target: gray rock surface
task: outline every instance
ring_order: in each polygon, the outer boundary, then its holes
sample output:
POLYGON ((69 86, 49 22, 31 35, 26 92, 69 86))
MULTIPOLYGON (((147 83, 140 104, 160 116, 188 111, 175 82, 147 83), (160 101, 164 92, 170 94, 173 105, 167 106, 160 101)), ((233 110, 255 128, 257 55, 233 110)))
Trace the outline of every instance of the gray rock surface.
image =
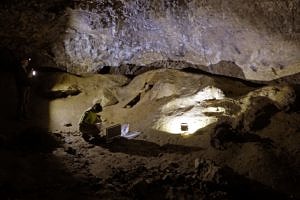
POLYGON ((0 10, 1 40, 0 44, 23 53, 29 53, 35 55, 36 64, 62 68, 70 72, 78 74, 89 72, 96 72, 104 66, 110 66, 117 67, 124 64, 131 64, 143 66, 160 61, 182 61, 196 65, 203 69, 214 73, 255 80, 271 80, 295 74, 300 72, 300 0, 281 1, 271 0, 266 1, 256 0, 229 1, 221 0, 176 0, 172 1, 162 0, 149 1, 145 0, 118 0, 114 1, 106 0, 81 1, 69 0, 42 1, 31 0, 26 2, 18 1, 10 3, 3 3, 0 10))

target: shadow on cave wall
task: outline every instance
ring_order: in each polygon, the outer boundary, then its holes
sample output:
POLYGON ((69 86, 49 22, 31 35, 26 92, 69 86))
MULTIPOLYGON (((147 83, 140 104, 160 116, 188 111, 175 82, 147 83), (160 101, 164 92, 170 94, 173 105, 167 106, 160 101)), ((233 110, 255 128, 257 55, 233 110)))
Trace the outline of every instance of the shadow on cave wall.
POLYGON ((0 62, 0 89, 1 93, 0 104, 1 113, 0 118, 0 155, 1 159, 0 174, 0 193, 1 199, 83 199, 87 196, 82 194, 84 187, 82 181, 72 176, 58 158, 52 155, 52 151, 61 146, 60 142, 53 135, 48 132, 49 122, 49 100, 45 99, 39 95, 39 86, 43 81, 43 76, 47 76, 47 72, 43 70, 39 71, 40 68, 52 63, 42 57, 51 57, 51 41, 49 41, 49 35, 56 34, 60 37, 64 27, 68 21, 67 17, 59 22, 63 22, 55 29, 60 31, 53 33, 45 32, 45 27, 52 25, 48 19, 49 16, 54 16, 54 19, 61 18, 66 7, 70 6, 71 1, 67 0, 43 1, 42 2, 34 0, 24 1, 0 1, 1 20, 0 62), (23 120, 16 119, 18 98, 15 77, 15 70, 19 59, 24 57, 31 57, 32 61, 31 66, 38 70, 38 75, 33 82, 29 107, 29 119, 23 120), (7 27, 14 24, 18 24, 12 33, 7 27), (25 35, 31 31, 32 35, 25 35), (23 13, 23 12, 32 13, 29 15, 23 13), (8 16, 3 18, 3 13, 8 16))
POLYGON ((66 13, 67 8, 72 8, 74 4, 72 0, 56 0, 52 1, 50 0, 40 1, 36 0, 20 1, 15 0, 9 1, 5 0, 0 2, 0 18, 1 16, 0 24, 1 28, 0 35, 1 39, 0 44, 0 48, 10 49, 16 57, 30 56, 32 59, 32 64, 38 67, 58 67, 54 61, 53 45, 55 42, 62 41, 65 34, 65 30, 69 21, 69 17, 66 13))
MULTIPOLYGON (((15 118, 17 102, 17 96, 14 72, 19 60, 25 57, 32 57, 30 65, 38 71, 38 76, 33 80, 33 84, 30 105, 31 117, 39 121, 35 124, 47 128, 49 120, 49 106, 47 101, 42 99, 38 94, 39 86, 43 82, 43 78, 47 73, 47 69, 58 67, 53 60, 54 56, 53 51, 53 44, 58 41, 62 41, 65 33, 65 29, 69 21, 69 17, 66 14, 66 9, 74 6, 74 0, 51 0, 41 1, 35 0, 21 1, 13 0, 9 1, 5 0, 0 2, 0 24, 1 28, 0 35, 1 39, 0 44, 0 51, 1 67, 0 71, 1 75, 1 92, 2 90, 1 106, 2 112, 1 119, 7 120, 11 120, 15 118)), ((8 130, 14 125, 10 123, 2 123, 7 125, 8 130)))

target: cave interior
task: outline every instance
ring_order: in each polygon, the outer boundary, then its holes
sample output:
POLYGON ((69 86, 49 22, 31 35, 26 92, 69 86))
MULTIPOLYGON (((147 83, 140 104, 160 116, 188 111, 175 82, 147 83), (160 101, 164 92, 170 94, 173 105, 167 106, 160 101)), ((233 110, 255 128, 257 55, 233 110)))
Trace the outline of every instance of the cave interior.
POLYGON ((0 87, 2 94, 0 100, 1 111, 0 120, 0 198, 5 200, 24 199, 198 199, 208 200, 231 199, 300 199, 300 0, 279 1, 244 0, 240 1, 230 0, 113 0, 1 0, 0 5, 0 87), (97 125, 98 134, 87 137, 80 127, 84 114, 98 103, 103 107, 98 114, 102 120, 97 125), (30 59, 27 66, 31 71, 24 71, 28 82, 24 82, 21 74, 24 59, 30 59))

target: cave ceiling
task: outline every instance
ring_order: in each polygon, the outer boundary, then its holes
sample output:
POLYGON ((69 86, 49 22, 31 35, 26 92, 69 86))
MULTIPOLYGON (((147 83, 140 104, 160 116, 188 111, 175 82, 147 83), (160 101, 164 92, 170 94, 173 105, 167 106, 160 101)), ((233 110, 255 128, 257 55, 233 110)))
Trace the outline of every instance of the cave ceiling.
POLYGON ((300 73, 300 0, 279 1, 275 0, 178 0, 171 1, 165 0, 114 0, 99 0, 89 1, 77 0, 15 1, 11 1, 3 1, 0 6, 0 24, 1 48, 7 48, 13 51, 18 56, 26 54, 32 56, 36 65, 41 66, 60 68, 72 73, 79 74, 90 72, 96 72, 104 66, 116 67, 128 64, 140 66, 146 66, 167 61, 178 61, 187 63, 194 67, 214 73, 252 80, 260 80, 267 81, 300 73))

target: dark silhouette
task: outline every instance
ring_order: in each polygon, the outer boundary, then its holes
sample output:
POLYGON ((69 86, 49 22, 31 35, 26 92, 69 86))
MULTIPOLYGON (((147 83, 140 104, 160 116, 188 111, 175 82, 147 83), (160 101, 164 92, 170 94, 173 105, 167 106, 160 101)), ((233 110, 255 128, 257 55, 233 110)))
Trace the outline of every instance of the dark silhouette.
POLYGON ((88 142, 90 143, 94 143, 95 140, 101 140, 102 138, 100 134, 102 132, 100 131, 101 127, 100 126, 102 121, 100 115, 96 114, 102 111, 102 106, 98 103, 97 103, 94 105, 86 111, 85 112, 82 117, 79 124, 79 129, 82 134, 83 139, 88 142))
POLYGON ((29 64, 31 59, 29 58, 22 58, 18 63, 15 70, 15 76, 17 92, 18 97, 17 114, 17 118, 20 119, 25 119, 29 118, 29 112, 30 93, 32 81, 33 75, 34 77, 33 70, 29 64))

